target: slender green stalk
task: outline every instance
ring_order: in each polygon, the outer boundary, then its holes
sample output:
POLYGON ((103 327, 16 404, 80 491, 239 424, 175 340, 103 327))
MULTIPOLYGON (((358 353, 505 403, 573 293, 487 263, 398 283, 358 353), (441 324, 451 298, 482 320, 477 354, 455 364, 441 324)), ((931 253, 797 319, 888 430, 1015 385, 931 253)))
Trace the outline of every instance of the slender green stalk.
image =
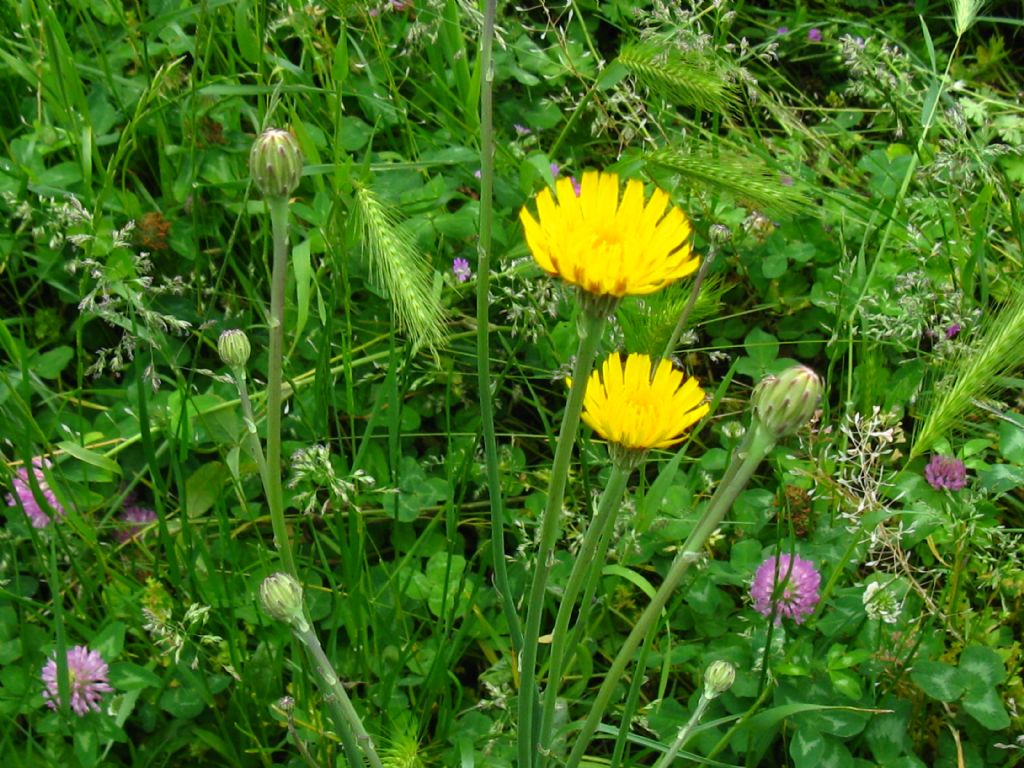
MULTIPOLYGON (((690 315, 699 295, 700 288, 715 258, 715 252, 712 248, 704 258, 692 285, 691 292, 686 305, 681 313, 677 323, 662 355, 663 358, 669 358, 674 352, 680 337, 685 329, 690 315)), ((652 365, 652 380, 656 370, 652 365)))
POLYGON ((325 698, 352 768, 363 765, 363 756, 372 768, 384 768, 371 738, 365 729, 359 716, 324 651, 314 630, 309 624, 293 627, 293 633, 305 647, 312 660, 317 679, 326 694, 325 698))
POLYGON ((603 313, 582 312, 581 317, 581 334, 572 379, 572 384, 558 436, 549 485, 545 510, 542 518, 536 566, 527 602, 527 615, 521 655, 520 686, 518 709, 519 768, 531 768, 539 757, 537 734, 534 729, 534 711, 537 694, 535 680, 540 625, 543 617, 545 592, 555 547, 561 528, 563 497, 588 378, 592 367, 606 317, 603 313))
POLYGON ((271 481, 269 477, 267 464, 258 435, 256 422, 249 395, 246 380, 246 373, 244 368, 234 368, 232 373, 239 396, 246 432, 246 438, 250 450, 254 455, 265 491, 269 495, 269 489, 271 485, 271 481))
POLYGON ((630 633, 613 662, 599 690, 592 708, 577 737, 572 751, 566 763, 566 768, 577 768, 595 732, 616 688, 636 649, 655 622, 692 563, 696 561, 706 541, 718 527, 726 514, 763 459, 775 444, 775 437, 755 417, 741 446, 734 455, 732 463, 725 476, 729 481, 720 483, 702 516, 677 554, 664 581, 630 633))
MULTIPOLYGON (((629 723, 637 709, 640 693, 646 681, 642 675, 635 675, 630 684, 623 708, 623 722, 629 723)), ((629 728, 620 728, 617 734, 610 764, 610 768, 621 768, 630 733, 629 728)), ((637 658, 637 669, 646 669, 646 662, 657 631, 656 624, 645 637, 637 658)))
POLYGON ((268 375, 267 394, 267 445, 266 458, 267 470, 264 479, 275 543, 280 555, 284 570, 293 576, 297 574, 290 543, 285 519, 281 473, 281 434, 284 318, 284 300, 288 258, 288 228, 289 206, 288 199, 283 196, 274 196, 267 200, 271 218, 273 245, 273 257, 269 327, 268 375))
POLYGON ((557 698, 562 682, 564 659, 570 638, 574 633, 569 632, 569 622, 581 589, 602 566, 604 557, 598 559, 597 554, 602 540, 607 541, 606 532, 612 526, 633 467, 626 467, 615 464, 605 487, 595 516, 588 526, 561 599, 554 628, 543 701, 539 743, 544 748, 550 748, 557 698))
POLYGON ((491 544, 495 586, 499 595, 503 613, 509 628, 513 653, 518 654, 522 647, 522 632, 507 574, 504 538, 504 501, 502 496, 499 460, 496 443, 491 386, 489 341, 490 329, 488 302, 492 237, 494 161, 493 118, 493 72, 492 53, 497 0, 487 0, 481 43, 480 67, 482 71, 481 84, 481 162, 480 235, 478 245, 477 292, 477 354, 479 402, 491 516, 491 544))
POLYGON ((668 768, 691 735, 694 728, 702 719, 713 699, 702 693, 695 708, 687 722, 679 731, 669 750, 665 752, 653 768, 668 768))

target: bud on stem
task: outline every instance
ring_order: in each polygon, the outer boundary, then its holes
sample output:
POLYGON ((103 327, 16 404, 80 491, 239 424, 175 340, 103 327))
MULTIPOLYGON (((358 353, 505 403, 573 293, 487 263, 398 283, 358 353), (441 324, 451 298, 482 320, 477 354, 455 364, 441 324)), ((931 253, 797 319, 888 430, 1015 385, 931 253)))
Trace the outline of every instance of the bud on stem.
POLYGON ((253 144, 249 160, 251 178, 266 199, 287 198, 298 188, 303 166, 303 157, 297 142, 290 132, 278 129, 268 129, 261 134, 253 144))
POLYGON ((305 632, 310 628, 304 614, 302 587, 296 579, 287 573, 277 572, 267 577, 262 583, 260 589, 260 600, 265 613, 272 618, 289 624, 293 629, 299 632, 305 632))
POLYGON ((816 373, 806 366, 796 365, 785 370, 778 376, 767 376, 755 388, 752 398, 755 416, 766 429, 776 438, 784 437, 792 434, 809 422, 817 407, 822 393, 822 384, 816 373))
POLYGON ((245 368, 251 353, 251 345, 245 332, 237 329, 223 331, 218 339, 218 353, 223 363, 232 369, 245 368))

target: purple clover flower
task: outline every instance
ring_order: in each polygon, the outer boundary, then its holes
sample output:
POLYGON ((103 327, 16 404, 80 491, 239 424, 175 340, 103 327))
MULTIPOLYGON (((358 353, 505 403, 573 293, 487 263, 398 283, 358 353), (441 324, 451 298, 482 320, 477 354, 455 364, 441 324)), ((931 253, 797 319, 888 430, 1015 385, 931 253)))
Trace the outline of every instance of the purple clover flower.
POLYGON ((925 468, 924 472, 927 482, 936 490, 948 490, 957 491, 963 489, 966 485, 966 468, 963 462, 955 457, 949 457, 938 455, 934 455, 925 468))
POLYGON ((959 334, 962 329, 961 323, 953 323, 947 328, 945 333, 947 339, 953 339, 959 334))
POLYGON ((122 543, 135 539, 141 536, 145 527, 157 520, 157 515, 153 510, 137 505, 129 505, 124 507, 119 519, 121 524, 115 534, 116 538, 122 543))
POLYGON ((776 625, 780 624, 783 617, 791 618, 798 624, 813 613, 819 599, 820 575, 811 561, 787 554, 767 558, 757 569, 751 588, 755 609, 764 616, 771 616, 774 612, 776 625))
POLYGON ((812 42, 821 42, 823 36, 821 30, 817 28, 813 28, 808 31, 807 35, 807 39, 812 42))
MULTIPOLYGON (((85 646, 78 645, 67 651, 67 663, 70 693, 70 707, 80 717, 85 716, 90 710, 100 712, 99 701, 103 693, 114 691, 108 683, 108 666, 98 651, 91 651, 85 646)), ((41 677, 46 689, 43 694, 46 704, 52 709, 57 709, 60 702, 56 653, 54 653, 41 670, 41 677)))
POLYGON ((12 483, 14 491, 6 496, 7 507, 21 507, 29 518, 32 526, 38 529, 47 527, 55 519, 60 519, 66 513, 47 483, 42 468, 49 468, 51 464, 48 459, 35 458, 32 462, 33 467, 32 471, 45 504, 40 504, 33 493, 26 467, 17 468, 12 483))
POLYGON ((471 268, 467 260, 463 258, 454 258, 452 265, 452 272, 461 284, 469 280, 472 274, 471 268))

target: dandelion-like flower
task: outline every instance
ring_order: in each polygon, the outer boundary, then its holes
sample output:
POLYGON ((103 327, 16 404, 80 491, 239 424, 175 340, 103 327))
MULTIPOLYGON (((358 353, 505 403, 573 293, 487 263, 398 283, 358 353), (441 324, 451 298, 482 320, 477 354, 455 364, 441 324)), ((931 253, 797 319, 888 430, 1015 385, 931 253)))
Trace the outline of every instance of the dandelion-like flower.
POLYGON ((16 470, 12 483, 14 492, 6 496, 7 507, 21 506, 33 526, 38 529, 45 528, 54 520, 64 516, 64 509, 47 483, 43 471, 44 467, 49 468, 52 464, 47 460, 37 458, 33 460, 32 471, 44 503, 40 503, 33 494, 27 467, 21 467, 16 470))
POLYGON ((604 362, 600 370, 591 374, 584 398, 582 419, 606 440, 629 451, 643 451, 648 449, 668 447, 682 440, 684 432, 708 412, 709 407, 704 401, 705 395, 695 378, 687 377, 667 360, 658 361, 652 378, 651 373, 652 359, 646 355, 630 354, 626 359, 614 354, 604 362))
POLYGON ((681 209, 670 205, 669 196, 657 188, 647 201, 643 184, 637 180, 628 180, 622 198, 617 174, 591 171, 584 174, 578 195, 570 178, 562 177, 557 180, 555 195, 546 187, 536 196, 537 219, 525 207, 520 214, 529 248, 541 268, 592 295, 617 299, 627 295, 646 295, 697 270, 699 260, 690 249, 691 223, 681 209))
POLYGON ((783 617, 791 618, 797 623, 802 623, 805 618, 813 613, 819 599, 820 575, 811 562, 800 557, 784 554, 767 558, 757 569, 751 589, 755 609, 763 615, 771 616, 774 610, 777 625, 783 617))
MULTIPOLYGON (((100 712, 99 701, 102 695, 113 690, 108 683, 108 666, 98 651, 91 651, 85 646, 76 646, 67 651, 67 665, 69 681, 70 705, 73 711, 79 716, 85 716, 89 710, 100 712)), ((45 687, 43 698, 51 709, 57 709, 60 702, 56 653, 44 666, 41 672, 41 677, 45 687)))
POLYGON ((936 490, 946 489, 956 491, 963 489, 966 485, 966 468, 963 462, 955 457, 950 457, 934 455, 924 470, 926 481, 936 490))
POLYGON ((120 525, 115 535, 118 540, 123 543, 140 537, 146 527, 158 519, 154 510, 137 505, 129 505, 124 507, 119 519, 120 525))

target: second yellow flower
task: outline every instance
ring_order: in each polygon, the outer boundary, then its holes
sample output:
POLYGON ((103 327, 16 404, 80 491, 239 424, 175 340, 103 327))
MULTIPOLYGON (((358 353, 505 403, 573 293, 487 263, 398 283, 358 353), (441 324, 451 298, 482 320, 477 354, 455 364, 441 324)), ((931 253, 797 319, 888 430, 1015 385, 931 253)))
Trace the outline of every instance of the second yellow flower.
POLYGON ((600 370, 592 372, 585 394, 582 419, 603 438, 626 449, 641 451, 654 448, 665 448, 682 441, 685 431, 709 411, 709 406, 704 402, 705 396, 696 379, 687 377, 667 360, 658 360, 653 378, 651 374, 652 359, 646 355, 632 354, 624 358, 614 354, 606 360, 600 370))

